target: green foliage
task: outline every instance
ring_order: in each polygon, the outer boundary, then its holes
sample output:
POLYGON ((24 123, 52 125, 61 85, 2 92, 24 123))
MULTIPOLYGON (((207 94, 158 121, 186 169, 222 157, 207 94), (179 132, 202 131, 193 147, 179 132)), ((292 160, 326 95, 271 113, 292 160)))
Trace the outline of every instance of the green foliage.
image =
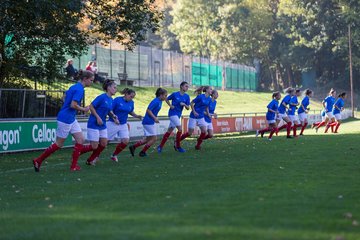
POLYGON ((50 80, 55 78, 58 74, 65 61, 64 56, 68 55, 77 56, 82 53, 90 42, 116 40, 131 49, 136 43, 143 40, 148 30, 155 31, 161 14, 153 5, 154 0, 129 1, 123 0, 119 1, 67 0, 58 0, 54 1, 46 0, 37 1, 33 0, 21 0, 17 1, 3 0, 0 4, 0 53, 2 58, 0 66, 0 88, 5 78, 9 80, 11 76, 20 76, 24 74, 28 77, 44 78, 50 80))
POLYGON ((316 71, 317 83, 320 86, 331 84, 336 87, 347 87, 348 69, 349 64, 348 51, 348 28, 349 24, 352 30, 353 58, 355 79, 360 73, 360 22, 358 15, 360 8, 360 1, 347 1, 323 0, 319 1, 307 0, 273 0, 267 1, 239 0, 213 1, 199 0, 195 1, 185 0, 180 0, 172 7, 173 23, 169 27, 176 35, 183 52, 210 56, 230 61, 251 64, 256 60, 260 60, 262 68, 260 77, 262 83, 266 89, 279 89, 290 86, 301 85, 301 73, 311 71, 316 71))

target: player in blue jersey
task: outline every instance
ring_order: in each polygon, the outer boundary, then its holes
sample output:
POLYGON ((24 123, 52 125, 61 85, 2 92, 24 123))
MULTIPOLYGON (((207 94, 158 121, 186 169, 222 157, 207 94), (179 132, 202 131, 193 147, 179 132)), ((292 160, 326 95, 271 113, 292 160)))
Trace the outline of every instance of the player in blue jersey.
POLYGON ((313 95, 313 91, 309 89, 307 89, 304 91, 305 97, 302 99, 300 107, 298 109, 298 116, 302 126, 300 133, 300 135, 303 135, 303 133, 308 124, 307 114, 309 110, 308 105, 309 107, 310 101, 310 97, 311 99, 313 95))
POLYGON ((151 146, 151 145, 155 143, 157 138, 156 135, 157 135, 155 123, 159 123, 159 121, 157 117, 160 110, 162 106, 162 102, 166 100, 167 96, 167 92, 166 90, 162 88, 158 88, 155 94, 156 96, 151 102, 148 107, 146 111, 146 114, 142 121, 144 132, 145 138, 137 142, 129 147, 130 152, 132 156, 134 156, 135 150, 138 146, 145 145, 139 154, 140 157, 144 157, 147 156, 146 152, 151 146))
POLYGON ((94 99, 90 105, 90 110, 91 114, 88 120, 87 129, 87 139, 89 140, 92 147, 94 149, 93 152, 86 162, 87 165, 95 165, 98 158, 101 153, 105 148, 108 142, 108 136, 107 132, 106 119, 108 115, 113 119, 116 124, 119 124, 118 118, 113 112, 113 101, 112 96, 116 94, 117 88, 116 83, 112 80, 108 79, 104 81, 103 86, 104 93, 98 96, 94 99))
POLYGON ((78 159, 81 153, 84 153, 92 150, 91 145, 83 145, 84 139, 81 128, 79 124, 76 119, 76 112, 81 111, 85 113, 89 111, 89 106, 81 107, 81 102, 84 97, 84 88, 90 86, 94 79, 94 74, 89 71, 85 71, 79 70, 79 82, 72 86, 65 92, 64 103, 62 107, 57 116, 57 121, 56 142, 50 146, 37 158, 33 160, 35 172, 39 172, 41 164, 46 158, 59 149, 63 146, 66 139, 69 133, 71 133, 75 140, 75 144, 72 156, 72 163, 70 169, 72 171, 77 171, 81 169, 77 164, 78 159))
POLYGON ((177 128, 176 138, 174 146, 175 151, 184 152, 186 151, 180 147, 180 141, 182 133, 181 118, 182 113, 184 106, 188 111, 190 108, 190 98, 186 91, 188 90, 189 86, 187 82, 182 82, 180 85, 180 91, 172 93, 171 95, 167 97, 166 102, 170 108, 168 114, 170 122, 167 132, 164 135, 160 144, 157 148, 157 152, 161 153, 164 146, 167 140, 175 128, 177 128))
POLYGON ((217 103, 217 99, 219 95, 217 90, 213 89, 211 93, 211 97, 212 101, 211 100, 209 107, 209 111, 207 115, 205 111, 205 113, 204 117, 205 121, 207 124, 207 134, 204 139, 208 139, 213 137, 213 127, 212 118, 213 118, 217 119, 217 115, 215 112, 216 107, 217 103))
POLYGON ((134 102, 133 100, 136 94, 134 90, 128 88, 124 88, 120 93, 124 95, 122 96, 116 97, 113 102, 113 112, 118 118, 120 124, 116 124, 112 118, 109 118, 109 121, 107 123, 108 139, 113 141, 116 137, 120 139, 120 141, 117 145, 111 157, 111 161, 118 162, 117 155, 124 149, 125 149, 129 142, 129 126, 127 122, 128 115, 130 115, 141 120, 142 116, 139 115, 134 112, 134 102))
MULTIPOLYGON (((209 139, 213 137, 213 127, 212 118, 213 118, 217 119, 217 115, 215 112, 216 105, 217 105, 218 91, 214 89, 211 93, 211 101, 209 105, 209 111, 204 113, 204 118, 207 125, 206 127, 207 129, 207 134, 204 138, 203 140, 209 139)), ((201 147, 202 140, 199 143, 198 141, 198 146, 201 147)))
POLYGON ((318 130, 321 126, 328 125, 335 122, 335 118, 332 112, 335 101, 336 91, 333 89, 331 89, 328 95, 322 102, 324 109, 326 113, 326 117, 325 121, 323 121, 316 127, 315 128, 316 132, 318 132, 318 130))
MULTIPOLYGON (((333 114, 336 120, 337 121, 331 124, 330 123, 330 127, 335 127, 335 131, 332 132, 337 133, 338 133, 338 129, 341 124, 341 119, 342 119, 341 115, 341 111, 345 110, 344 109, 344 101, 346 97, 346 93, 344 92, 342 92, 338 97, 338 98, 333 106, 333 114)), ((325 132, 327 132, 329 127, 327 125, 325 132)))
POLYGON ((279 112, 276 121, 277 127, 282 119, 285 123, 280 127, 278 127, 278 128, 277 132, 285 128, 287 129, 287 138, 292 138, 290 135, 292 123, 290 119, 286 113, 286 111, 288 108, 288 106, 292 96, 294 96, 294 94, 295 90, 293 88, 289 88, 285 91, 287 95, 283 98, 279 106, 278 110, 279 112))
POLYGON ((281 99, 281 95, 280 92, 274 92, 272 95, 272 101, 268 104, 267 108, 268 110, 266 114, 266 119, 268 123, 268 127, 261 130, 258 130, 256 133, 256 138, 260 134, 262 138, 265 132, 270 131, 269 139, 271 142, 273 134, 277 131, 276 116, 279 112, 278 111, 279 100, 281 99))
POLYGON ((212 90, 210 86, 202 86, 195 90, 195 94, 197 94, 196 98, 192 100, 190 105, 192 110, 190 114, 190 116, 188 124, 188 132, 184 133, 181 137, 181 141, 188 137, 192 135, 196 126, 199 126, 201 133, 197 140, 197 143, 195 147, 196 150, 200 150, 200 145, 203 140, 206 136, 206 127, 207 125, 205 121, 204 116, 205 112, 209 113, 209 107, 211 100, 211 99, 210 95, 212 90))
POLYGON ((300 88, 295 90, 295 95, 291 97, 291 99, 289 103, 288 116, 292 123, 293 135, 295 137, 297 137, 297 132, 296 134, 297 128, 301 126, 298 116, 296 115, 296 111, 297 107, 299 104, 298 98, 301 94, 300 88))

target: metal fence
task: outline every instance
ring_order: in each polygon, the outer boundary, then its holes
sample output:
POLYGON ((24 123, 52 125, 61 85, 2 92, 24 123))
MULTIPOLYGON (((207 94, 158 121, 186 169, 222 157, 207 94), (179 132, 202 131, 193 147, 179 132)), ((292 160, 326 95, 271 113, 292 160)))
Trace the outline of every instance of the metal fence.
POLYGON ((56 116, 61 107, 63 103, 62 99, 64 95, 64 91, 39 90, 23 89, 0 89, 0 118, 23 118, 52 117, 56 116))
POLYGON ((177 52, 160 49, 144 46, 138 46, 132 51, 126 51, 122 45, 113 42, 106 46, 97 44, 89 46, 87 53, 78 58, 74 59, 74 66, 78 69, 84 69, 89 61, 97 61, 97 71, 111 79, 119 80, 119 76, 127 76, 127 79, 137 86, 178 86, 182 81, 186 81, 195 86, 204 85, 210 85, 217 88, 232 90, 257 91, 258 83, 258 79, 255 67, 231 63, 219 60, 182 54, 177 52))

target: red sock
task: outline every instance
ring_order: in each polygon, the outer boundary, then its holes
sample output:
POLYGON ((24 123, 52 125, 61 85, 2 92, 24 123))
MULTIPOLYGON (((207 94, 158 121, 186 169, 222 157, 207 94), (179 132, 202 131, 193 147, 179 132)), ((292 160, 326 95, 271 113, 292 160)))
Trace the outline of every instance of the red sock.
POLYGON ((137 142, 133 145, 134 147, 135 148, 136 148, 145 144, 146 142, 142 140, 141 140, 137 142))
POLYGON ((297 128, 301 126, 301 124, 294 124, 293 129, 293 135, 296 136, 297 136, 296 131, 297 133, 297 128))
POLYGON ((59 147, 58 147, 56 143, 54 143, 48 147, 39 157, 34 160, 40 164, 49 156, 53 153, 59 149, 61 148, 59 147))
POLYGON ((81 151, 81 155, 82 154, 92 151, 93 149, 91 145, 82 145, 81 151))
POLYGON ((261 130, 259 130, 259 133, 263 134, 262 135, 266 132, 272 130, 269 128, 265 128, 261 130))
POLYGON ((333 126, 337 125, 336 124, 336 122, 332 122, 327 124, 325 129, 325 133, 327 133, 329 128, 332 127, 332 132, 333 130, 333 126))
POLYGON ((163 137, 161 142, 159 146, 162 148, 163 148, 163 147, 171 134, 172 133, 166 132, 163 137))
POLYGON ((207 134, 204 139, 204 140, 212 138, 214 136, 212 136, 208 134, 207 134))
POLYGON ((197 142, 196 147, 200 147, 201 143, 202 144, 204 137, 205 139, 206 133, 201 133, 197 140, 197 142))
POLYGON ((341 124, 339 121, 336 125, 335 132, 336 134, 338 130, 338 129, 341 124))
POLYGON ((142 150, 142 152, 146 152, 151 146, 152 145, 145 144, 145 145, 142 150))
POLYGON ((80 156, 82 151, 83 145, 81 144, 76 143, 74 147, 72 155, 72 159, 71 168, 73 168, 77 166, 77 164, 79 157, 80 156))
POLYGON ((117 144, 115 151, 113 152, 113 156, 115 156, 119 154, 122 150, 126 148, 127 144, 126 144, 122 142, 119 142, 121 143, 117 144))
POLYGON ((317 122, 312 124, 314 128, 315 127, 318 126, 321 122, 317 122))
POLYGON ((176 147, 179 148, 180 146, 181 139, 182 135, 182 131, 178 131, 176 135, 176 147))
POLYGON ((292 123, 290 122, 288 122, 286 127, 287 129, 287 136, 290 136, 291 129, 292 123))
POLYGON ((277 132, 277 128, 273 128, 270 133, 269 138, 270 139, 271 139, 274 133, 277 132))
POLYGON ((98 149, 93 150, 93 152, 87 161, 90 162, 92 162, 95 158, 99 156, 101 152, 105 149, 105 147, 99 144, 97 148, 98 149))
POLYGON ((277 132, 278 132, 283 129, 287 128, 287 124, 286 123, 284 124, 279 128, 278 128, 277 132))
POLYGON ((317 127, 317 128, 321 128, 320 127, 325 125, 325 121, 323 121, 319 123, 317 127))
POLYGON ((300 135, 302 135, 304 131, 308 124, 309 123, 304 123, 304 124, 301 129, 300 135))
POLYGON ((190 136, 191 135, 187 132, 183 134, 182 135, 180 141, 181 141, 190 136))

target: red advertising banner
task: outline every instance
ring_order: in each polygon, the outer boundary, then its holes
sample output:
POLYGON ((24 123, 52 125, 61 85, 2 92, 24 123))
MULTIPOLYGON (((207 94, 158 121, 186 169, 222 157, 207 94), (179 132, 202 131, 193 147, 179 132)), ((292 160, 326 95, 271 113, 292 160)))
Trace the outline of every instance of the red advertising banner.
MULTIPOLYGON (((214 133, 228 133, 248 131, 254 131, 258 129, 264 128, 266 125, 266 121, 265 116, 256 116, 252 117, 223 117, 216 119, 212 119, 212 121, 214 133)), ((188 118, 183 118, 182 123, 183 128, 183 132, 187 132, 188 118)), ((200 129, 197 126, 194 132, 195 135, 199 134, 200 129)))

